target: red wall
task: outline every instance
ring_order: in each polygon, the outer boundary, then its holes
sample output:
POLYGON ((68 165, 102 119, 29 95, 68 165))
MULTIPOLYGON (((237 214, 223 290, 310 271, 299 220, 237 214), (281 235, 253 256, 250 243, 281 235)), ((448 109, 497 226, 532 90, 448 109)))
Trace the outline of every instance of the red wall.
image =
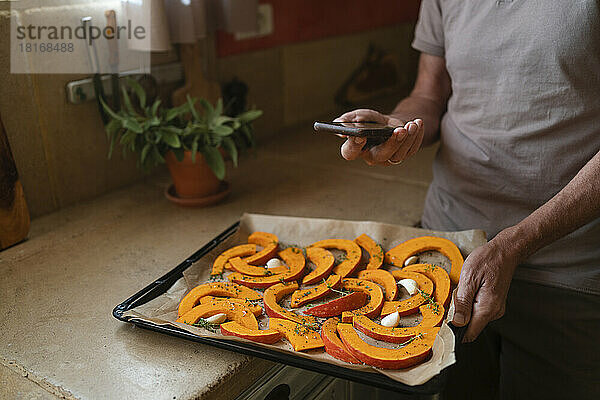
POLYGON ((271 3, 273 8, 274 31, 271 35, 260 38, 241 40, 237 41, 231 33, 219 32, 217 36, 217 52, 220 57, 298 42, 313 40, 332 36, 349 34, 404 22, 416 21, 420 0, 261 0, 260 3, 271 3))

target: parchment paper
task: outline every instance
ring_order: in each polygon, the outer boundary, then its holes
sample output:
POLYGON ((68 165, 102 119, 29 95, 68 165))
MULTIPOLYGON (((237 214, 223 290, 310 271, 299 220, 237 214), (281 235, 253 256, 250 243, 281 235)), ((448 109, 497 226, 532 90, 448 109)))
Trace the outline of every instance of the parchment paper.
MULTIPOLYGON (((354 239, 364 232, 382 245, 385 251, 408 239, 426 235, 445 237, 457 244, 464 256, 486 242, 485 232, 477 230, 454 232, 441 232, 409 227, 372 222, 260 215, 256 214, 244 214, 238 231, 185 271, 184 276, 173 285, 168 292, 143 305, 128 311, 124 315, 151 322, 160 325, 172 325, 202 337, 216 337, 227 340, 248 342, 241 338, 221 335, 204 329, 176 322, 178 304, 185 294, 194 287, 208 281, 213 260, 223 251, 235 245, 245 243, 249 233, 256 231, 270 232, 278 236, 282 247, 291 246, 305 247, 319 240, 331 238, 354 239)), ((276 351, 290 353, 298 357, 308 358, 352 369, 370 372, 376 371, 402 383, 413 386, 423 384, 447 367, 455 362, 454 349, 454 335, 444 321, 433 347, 433 356, 427 361, 414 367, 401 370, 385 370, 363 365, 354 365, 335 359, 322 350, 317 350, 306 352, 295 352, 289 344, 284 340, 272 345, 253 343, 276 351)), ((421 262, 433 262, 449 271, 449 261, 438 254, 428 253, 419 256, 421 262)), ((418 320, 409 318, 401 321, 401 325, 410 326, 416 324, 418 320)), ((260 317, 259 321, 260 328, 267 328, 266 317, 260 317)), ((368 341, 373 340, 360 333, 361 337, 368 341)), ((227 282, 226 273, 223 280, 227 282)))

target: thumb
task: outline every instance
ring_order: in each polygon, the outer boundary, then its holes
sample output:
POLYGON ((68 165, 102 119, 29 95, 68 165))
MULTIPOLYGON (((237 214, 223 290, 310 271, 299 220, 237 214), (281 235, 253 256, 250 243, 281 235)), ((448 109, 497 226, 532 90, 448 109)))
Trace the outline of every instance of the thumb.
POLYGON ((460 281, 457 288, 453 295, 453 300, 455 311, 452 322, 456 326, 462 327, 468 324, 470 320, 472 311, 472 305, 475 293, 475 287, 471 284, 460 281))

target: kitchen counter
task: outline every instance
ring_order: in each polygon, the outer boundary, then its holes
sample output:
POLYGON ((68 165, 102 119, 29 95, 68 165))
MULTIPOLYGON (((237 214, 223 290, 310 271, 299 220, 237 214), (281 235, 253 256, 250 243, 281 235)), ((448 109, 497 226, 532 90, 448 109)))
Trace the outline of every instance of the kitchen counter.
POLYGON ((319 136, 305 128, 291 132, 260 147, 255 154, 242 157, 239 168, 229 170, 232 192, 224 202, 213 207, 193 209, 176 207, 164 198, 163 191, 170 180, 164 173, 141 183, 38 219, 33 221, 29 240, 0 253, 0 328, 1 334, 0 398, 120 398, 189 399, 234 398, 274 364, 268 362, 135 327, 116 320, 110 315, 114 306, 166 272, 238 219, 243 212, 375 221, 411 225, 418 222, 431 173, 434 149, 427 149, 400 166, 388 168, 368 167, 362 161, 348 162, 339 157, 340 138, 325 135, 319 136))

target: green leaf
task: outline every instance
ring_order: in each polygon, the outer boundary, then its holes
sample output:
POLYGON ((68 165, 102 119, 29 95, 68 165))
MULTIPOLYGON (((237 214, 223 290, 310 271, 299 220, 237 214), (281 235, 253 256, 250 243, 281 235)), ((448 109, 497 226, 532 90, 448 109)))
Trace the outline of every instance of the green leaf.
POLYGON ((130 78, 127 78, 127 83, 132 87, 136 94, 140 103, 140 105, 142 109, 146 107, 146 94, 144 90, 140 84, 136 81, 130 78))
POLYGON ((191 157, 192 155, 192 162, 195 163, 196 161, 196 157, 198 149, 198 138, 195 138, 192 144, 191 150, 192 152, 191 157))
POLYGON ((219 126, 229 122, 234 121, 234 119, 230 117, 222 115, 221 116, 217 116, 217 117, 213 119, 212 123, 217 126, 219 126))
POLYGON ((180 147, 181 148, 173 149, 172 150, 176 158, 179 162, 182 162, 184 159, 185 154, 185 150, 184 149, 180 147))
POLYGON ((158 99, 153 103, 150 113, 151 116, 156 118, 157 116, 158 109, 161 103, 161 101, 162 100, 158 99))
POLYGON ((151 143, 146 143, 143 148, 141 154, 141 164, 143 165, 145 161, 149 151, 150 151, 152 147, 153 147, 151 143))
POLYGON ((193 119, 197 121, 200 120, 200 117, 197 112, 194 105, 196 101, 195 97, 193 100, 188 94, 187 96, 187 100, 189 109, 192 115, 193 119))
POLYGON ((237 118, 243 122, 250 122, 258 118, 263 114, 263 110, 249 110, 237 116, 237 118))
POLYGON ((223 103, 222 98, 219 98, 216 104, 214 111, 214 116, 215 118, 219 116, 223 113, 223 103))
POLYGON ((132 117, 128 117, 130 118, 125 119, 123 126, 125 128, 136 133, 140 134, 144 131, 142 127, 138 122, 137 120, 132 117))
POLYGON ((99 98, 103 108, 108 115, 112 118, 116 120, 122 121, 124 118, 113 111, 104 101, 102 97, 101 95, 99 98))
POLYGON ((155 159, 155 164, 164 163, 165 161, 163 157, 160 153, 157 146, 153 146, 152 148, 152 152, 155 159))
POLYGON ((190 112, 190 104, 187 102, 177 107, 172 108, 167 110, 165 120, 168 122, 188 112, 190 112))
POLYGON ((123 98, 126 108, 130 114, 135 115, 133 116, 137 115, 137 114, 132 104, 128 93, 126 88, 125 87, 121 87, 123 98))
POLYGON ((233 162, 233 164, 236 168, 238 165, 238 153, 237 148, 234 141, 229 137, 225 137, 222 142, 223 146, 228 153, 231 157, 233 162))
POLYGON ((177 148, 181 147, 181 143, 178 136, 174 133, 171 131, 167 130, 163 130, 163 133, 162 140, 172 148, 177 148))
POLYGON ((223 180, 225 176, 225 164, 221 154, 215 147, 207 146, 200 149, 208 165, 214 173, 219 180, 223 180))
POLYGON ((214 126, 212 130, 216 135, 221 136, 227 136, 231 135, 234 131, 232 127, 224 125, 217 125, 219 126, 214 126))

